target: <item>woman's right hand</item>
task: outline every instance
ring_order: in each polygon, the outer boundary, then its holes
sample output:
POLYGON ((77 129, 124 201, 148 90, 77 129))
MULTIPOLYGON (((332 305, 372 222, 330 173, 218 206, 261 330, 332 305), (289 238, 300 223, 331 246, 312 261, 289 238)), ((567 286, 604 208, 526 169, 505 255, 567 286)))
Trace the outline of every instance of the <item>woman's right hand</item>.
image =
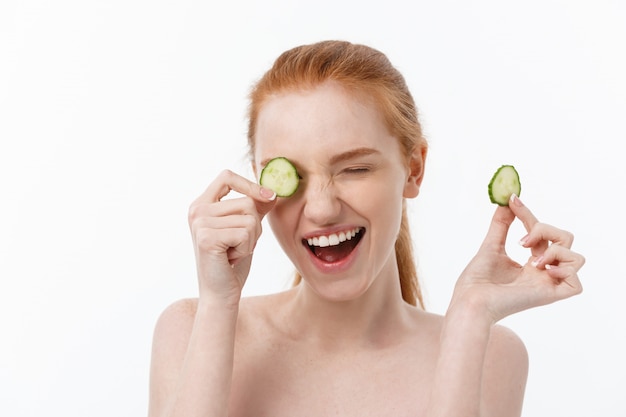
POLYGON ((210 184, 203 194, 191 204, 188 217, 195 253, 199 285, 199 295, 201 301, 209 297, 213 300, 238 303, 250 269, 252 254, 262 230, 261 222, 265 214, 271 210, 275 203, 276 197, 275 193, 226 169, 210 184), (230 199, 223 199, 233 190, 243 196, 230 199))

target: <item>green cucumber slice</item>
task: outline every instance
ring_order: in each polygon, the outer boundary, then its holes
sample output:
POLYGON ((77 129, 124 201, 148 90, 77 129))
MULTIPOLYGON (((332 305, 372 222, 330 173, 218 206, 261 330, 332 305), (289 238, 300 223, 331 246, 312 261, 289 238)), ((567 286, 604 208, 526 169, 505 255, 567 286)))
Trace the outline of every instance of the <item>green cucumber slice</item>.
POLYGON ((521 189, 521 185, 518 172, 513 165, 502 165, 494 174, 488 186, 488 191, 491 202, 503 206, 508 206, 510 198, 512 194, 520 195, 521 189))
POLYGON ((285 157, 277 157, 270 160, 261 171, 259 182, 261 186, 268 188, 275 192, 278 197, 288 197, 294 194, 298 187, 300 178, 294 165, 285 157))

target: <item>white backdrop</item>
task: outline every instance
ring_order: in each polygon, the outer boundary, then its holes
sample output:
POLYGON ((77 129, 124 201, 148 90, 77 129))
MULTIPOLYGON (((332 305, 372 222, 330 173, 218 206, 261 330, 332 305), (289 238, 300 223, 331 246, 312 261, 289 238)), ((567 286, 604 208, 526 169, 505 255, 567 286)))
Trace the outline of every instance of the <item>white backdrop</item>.
MULTIPOLYGON (((146 414, 151 335, 158 314, 173 300, 196 295, 194 261, 186 222, 187 206, 224 167, 250 175, 245 155, 245 111, 248 88, 283 50, 299 44, 334 38, 369 44, 384 51, 406 77, 418 103, 431 148, 422 193, 410 208, 428 310, 444 313, 455 280, 480 243, 494 208, 488 201, 486 186, 493 171, 502 163, 515 163, 523 182, 522 198, 540 219, 575 232, 575 248, 588 258, 581 275, 586 290, 581 296, 514 316, 504 321, 525 340, 532 359, 524 416, 625 416, 626 362, 624 237, 626 233, 623 202, 626 95, 626 5, 621 0, 439 1, 387 1, 377 4, 358 1, 319 0, 302 4, 285 0, 211 2, 126 0, 3 0, 0 9, 0 416, 134 416, 146 414)), ((292 271, 266 226, 245 294, 258 294, 285 289, 292 271)), ((517 223, 511 237, 511 253, 523 261, 515 243, 524 233, 517 223)))

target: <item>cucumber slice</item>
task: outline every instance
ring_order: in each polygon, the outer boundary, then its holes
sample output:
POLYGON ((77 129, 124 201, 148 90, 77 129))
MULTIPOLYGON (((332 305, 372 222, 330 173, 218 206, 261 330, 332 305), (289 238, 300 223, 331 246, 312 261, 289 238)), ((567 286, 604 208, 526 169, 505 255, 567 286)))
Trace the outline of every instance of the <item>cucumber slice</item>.
POLYGON ((286 157, 277 157, 270 160, 262 170, 261 172, 259 181, 262 186, 270 189, 275 192, 278 197, 289 197, 295 193, 299 184, 299 176, 295 167, 286 157))
POLYGON ((502 165, 495 173, 489 183, 488 188, 489 196, 492 203, 502 206, 508 206, 510 198, 512 194, 520 195, 521 189, 521 185, 518 172, 513 165, 502 165))

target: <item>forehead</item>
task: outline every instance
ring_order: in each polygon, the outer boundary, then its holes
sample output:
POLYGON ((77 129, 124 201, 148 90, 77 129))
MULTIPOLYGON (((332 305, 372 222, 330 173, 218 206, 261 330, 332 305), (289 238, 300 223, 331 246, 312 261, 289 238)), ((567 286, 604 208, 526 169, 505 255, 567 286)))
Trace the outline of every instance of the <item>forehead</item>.
POLYGON ((291 91, 274 96, 267 100, 261 109, 257 121, 255 147, 255 162, 276 156, 288 156, 288 152, 300 156, 305 153, 311 156, 321 153, 340 152, 355 148, 367 147, 382 150, 389 147, 390 141, 396 142, 391 136, 377 107, 371 98, 364 95, 351 93, 335 83, 326 83, 309 90, 291 91))

